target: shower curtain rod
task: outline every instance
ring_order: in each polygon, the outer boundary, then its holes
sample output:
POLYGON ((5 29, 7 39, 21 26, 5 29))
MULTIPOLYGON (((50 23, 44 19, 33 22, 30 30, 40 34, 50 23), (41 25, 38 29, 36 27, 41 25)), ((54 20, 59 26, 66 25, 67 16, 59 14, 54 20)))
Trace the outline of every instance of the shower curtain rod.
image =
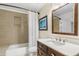
POLYGON ((0 5, 11 7, 17 8, 29 11, 37 13, 39 13, 31 10, 28 10, 28 9, 16 6, 5 4, 1 4, 0 2, 0 5))

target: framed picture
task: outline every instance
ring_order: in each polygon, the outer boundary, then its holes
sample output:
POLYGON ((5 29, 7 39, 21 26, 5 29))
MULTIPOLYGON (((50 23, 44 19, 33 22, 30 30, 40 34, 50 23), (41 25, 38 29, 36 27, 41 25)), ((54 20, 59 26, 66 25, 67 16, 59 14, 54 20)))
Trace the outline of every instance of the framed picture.
POLYGON ((47 16, 42 17, 44 18, 39 19, 39 30, 47 30, 48 28, 47 20, 47 16))

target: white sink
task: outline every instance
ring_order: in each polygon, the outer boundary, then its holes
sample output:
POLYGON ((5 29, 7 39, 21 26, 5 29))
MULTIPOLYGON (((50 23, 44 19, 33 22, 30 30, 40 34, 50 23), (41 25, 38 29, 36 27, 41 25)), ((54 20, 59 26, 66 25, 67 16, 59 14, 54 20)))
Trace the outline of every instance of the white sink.
POLYGON ((46 42, 49 44, 53 44, 59 46, 65 45, 64 41, 63 43, 56 41, 50 40, 46 42))

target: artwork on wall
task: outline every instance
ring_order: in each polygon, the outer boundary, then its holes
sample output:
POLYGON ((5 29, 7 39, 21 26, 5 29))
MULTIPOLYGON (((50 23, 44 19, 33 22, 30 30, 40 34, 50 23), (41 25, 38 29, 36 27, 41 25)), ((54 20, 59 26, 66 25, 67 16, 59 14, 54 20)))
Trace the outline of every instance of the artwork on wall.
POLYGON ((45 16, 40 19, 39 20, 39 30, 47 30, 48 28, 47 20, 47 16, 45 16))

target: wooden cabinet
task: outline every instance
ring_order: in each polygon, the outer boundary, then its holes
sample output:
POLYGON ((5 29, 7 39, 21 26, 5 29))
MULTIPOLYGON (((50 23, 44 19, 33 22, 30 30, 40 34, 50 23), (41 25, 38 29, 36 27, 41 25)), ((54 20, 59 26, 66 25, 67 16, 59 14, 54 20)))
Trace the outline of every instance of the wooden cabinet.
POLYGON ((47 55, 46 52, 42 51, 44 50, 38 49, 38 56, 46 56, 47 55))
POLYGON ((37 42, 37 47, 38 45, 37 51, 37 55, 40 56, 63 56, 65 55, 61 53, 53 49, 52 49, 40 42, 37 42))
POLYGON ((47 54, 47 46, 46 46, 43 44, 39 42, 37 43, 38 45, 37 46, 39 47, 37 48, 38 50, 37 49, 38 54, 37 52, 38 56, 46 56, 47 54))

